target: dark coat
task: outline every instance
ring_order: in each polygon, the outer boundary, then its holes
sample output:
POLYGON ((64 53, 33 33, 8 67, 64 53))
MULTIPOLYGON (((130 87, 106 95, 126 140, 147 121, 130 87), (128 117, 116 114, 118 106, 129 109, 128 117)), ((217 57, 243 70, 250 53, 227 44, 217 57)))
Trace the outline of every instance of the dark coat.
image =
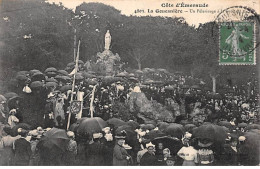
POLYGON ((89 166, 100 166, 104 165, 103 155, 104 155, 103 151, 104 147, 99 141, 95 141, 95 142, 89 145, 88 144, 87 151, 87 155, 86 153, 87 158, 87 162, 89 166))
POLYGON ((158 161, 155 155, 153 155, 148 152, 146 152, 142 157, 140 161, 140 165, 143 166, 156 166, 160 165, 158 163, 158 161))
POLYGON ((129 161, 125 158, 128 156, 130 156, 125 149, 126 148, 124 148, 121 146, 117 144, 116 144, 114 148, 113 155, 113 166, 127 166, 128 162, 129 161))
POLYGON ((30 143, 26 140, 24 138, 21 138, 17 139, 14 143, 14 151, 15 155, 14 156, 14 164, 17 165, 29 165, 29 163, 30 157, 32 153, 30 143))

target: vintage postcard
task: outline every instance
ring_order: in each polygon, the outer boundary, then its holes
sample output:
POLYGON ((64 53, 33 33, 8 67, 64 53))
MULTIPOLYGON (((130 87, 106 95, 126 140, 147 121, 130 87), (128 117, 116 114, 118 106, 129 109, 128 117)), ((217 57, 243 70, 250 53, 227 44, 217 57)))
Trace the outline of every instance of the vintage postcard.
POLYGON ((260 0, 254 0, 0 0, 0 166, 259 166, 260 152, 259 62, 260 48, 260 0))

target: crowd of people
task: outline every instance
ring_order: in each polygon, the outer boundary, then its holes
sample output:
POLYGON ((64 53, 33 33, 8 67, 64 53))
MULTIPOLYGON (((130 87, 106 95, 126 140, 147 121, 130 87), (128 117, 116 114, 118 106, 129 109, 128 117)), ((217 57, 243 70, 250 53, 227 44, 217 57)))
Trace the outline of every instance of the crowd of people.
POLYGON ((83 64, 79 73, 76 73, 75 88, 73 86, 73 77, 63 70, 59 71, 54 68, 46 69, 45 73, 36 70, 28 71, 22 71, 16 75, 17 85, 14 93, 8 93, 0 95, 1 105, 0 109, 1 131, 0 153, 1 165, 58 165, 123 166, 130 165, 153 166, 182 165, 190 166, 195 165, 259 165, 259 144, 257 139, 260 135, 258 94, 254 91, 253 95, 245 89, 237 90, 236 87, 230 87, 225 93, 211 93, 202 80, 178 73, 173 74, 164 70, 146 69, 132 73, 122 72, 114 76, 100 76, 91 71, 85 72, 83 64), (170 110, 175 118, 175 124, 155 119, 144 121, 136 116, 137 112, 124 117, 114 112, 113 106, 119 103, 127 105, 130 95, 135 92, 143 92, 148 100, 155 101, 170 110), (80 109, 77 113, 71 113, 71 100, 78 100, 80 109), (90 118, 92 109, 94 115, 92 127, 83 122, 90 118), (206 134, 202 136, 199 131, 206 129, 206 134), (213 137, 223 138, 218 141, 213 137), (209 136, 213 130, 215 135, 209 136), (67 124, 71 127, 67 131, 67 124), (71 117, 68 123, 69 113, 71 117))

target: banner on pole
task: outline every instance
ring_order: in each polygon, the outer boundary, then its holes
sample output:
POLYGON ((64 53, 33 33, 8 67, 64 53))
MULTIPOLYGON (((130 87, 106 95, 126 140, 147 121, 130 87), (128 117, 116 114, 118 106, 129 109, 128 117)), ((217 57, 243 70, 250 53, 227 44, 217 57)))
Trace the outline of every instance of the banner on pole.
POLYGON ((81 103, 81 101, 73 101, 71 102, 70 111, 72 113, 77 114, 81 112, 81 106, 82 108, 81 103))

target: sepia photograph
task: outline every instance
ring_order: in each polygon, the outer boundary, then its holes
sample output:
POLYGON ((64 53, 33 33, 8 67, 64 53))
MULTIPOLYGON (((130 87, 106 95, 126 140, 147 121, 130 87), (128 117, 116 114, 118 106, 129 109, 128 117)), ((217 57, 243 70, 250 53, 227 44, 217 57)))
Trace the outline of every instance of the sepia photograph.
POLYGON ((259 100, 260 46, 260 0, 85 0, 0 0, 0 166, 140 166, 260 166, 260 104, 259 100))

